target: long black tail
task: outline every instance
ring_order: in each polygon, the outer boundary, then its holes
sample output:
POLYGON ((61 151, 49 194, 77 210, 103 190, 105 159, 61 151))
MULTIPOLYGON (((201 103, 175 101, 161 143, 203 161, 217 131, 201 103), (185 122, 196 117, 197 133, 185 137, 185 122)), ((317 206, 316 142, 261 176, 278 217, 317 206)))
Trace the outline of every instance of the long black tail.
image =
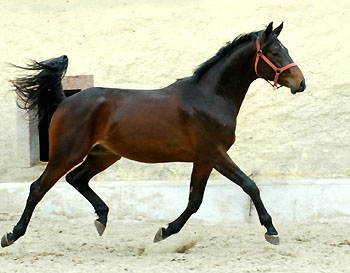
POLYGON ((28 71, 41 71, 37 74, 18 78, 11 82, 13 85, 18 96, 17 105, 22 109, 29 111, 34 111, 40 122, 45 116, 48 117, 55 111, 58 105, 65 97, 62 89, 62 85, 61 81, 65 74, 68 66, 68 58, 64 54, 63 56, 39 62, 34 61, 26 67, 13 66, 28 71))

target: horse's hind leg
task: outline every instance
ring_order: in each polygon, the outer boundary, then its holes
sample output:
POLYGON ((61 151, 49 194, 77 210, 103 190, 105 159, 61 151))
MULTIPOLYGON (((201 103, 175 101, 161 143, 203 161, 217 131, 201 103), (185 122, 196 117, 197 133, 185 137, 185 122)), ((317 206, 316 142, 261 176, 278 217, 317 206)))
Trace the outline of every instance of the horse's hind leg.
POLYGON ((97 148, 93 148, 83 163, 72 171, 66 175, 66 181, 70 184, 82 194, 91 204, 94 208, 98 218, 95 222, 96 229, 101 237, 105 229, 107 223, 107 219, 109 208, 104 202, 90 187, 88 183, 92 177, 101 172, 110 166, 122 157, 113 153, 105 149, 97 148))
MULTIPOLYGON (((12 244, 19 238, 25 234, 27 228, 32 215, 35 208, 42 198, 63 175, 79 161, 76 161, 76 163, 71 165, 64 164, 59 166, 60 165, 54 165, 49 163, 44 172, 36 181, 32 183, 30 187, 30 192, 26 204, 25 208, 19 221, 14 227, 12 232, 4 235, 1 241, 1 246, 4 247, 8 246, 12 244)), ((64 159, 61 161, 64 162, 64 159)))
POLYGON ((50 160, 42 175, 37 180, 31 184, 30 191, 25 208, 19 221, 14 228, 12 232, 3 236, 1 242, 2 247, 8 246, 15 242, 19 238, 24 235, 34 210, 36 206, 44 196, 61 177, 77 164, 83 160, 83 159, 89 152, 91 145, 90 141, 81 141, 86 133, 82 130, 73 131, 73 129, 70 130, 70 134, 66 134, 65 128, 74 128, 72 127, 66 126, 68 127, 60 127, 61 130, 50 130, 50 160))
POLYGON ((196 212, 199 208, 202 202, 205 189, 208 179, 212 170, 213 166, 205 164, 194 163, 191 177, 190 192, 188 204, 184 212, 174 221, 168 224, 167 228, 162 228, 157 232, 155 237, 154 242, 160 241, 180 231, 192 214, 196 212))

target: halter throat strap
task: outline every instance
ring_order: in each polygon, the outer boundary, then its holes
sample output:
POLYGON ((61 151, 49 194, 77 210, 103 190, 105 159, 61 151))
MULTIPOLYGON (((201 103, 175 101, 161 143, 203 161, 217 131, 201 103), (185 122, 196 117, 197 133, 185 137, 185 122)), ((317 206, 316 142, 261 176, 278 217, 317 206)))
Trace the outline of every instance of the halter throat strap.
POLYGON ((261 58, 273 69, 275 73, 274 82, 273 84, 266 80, 272 87, 277 89, 283 86, 280 85, 279 87, 277 83, 280 75, 280 74, 286 70, 297 65, 293 62, 281 68, 276 67, 263 53, 261 49, 260 41, 259 36, 258 36, 256 40, 257 53, 255 63, 255 71, 256 75, 260 78, 262 78, 259 74, 257 70, 259 60, 261 58))

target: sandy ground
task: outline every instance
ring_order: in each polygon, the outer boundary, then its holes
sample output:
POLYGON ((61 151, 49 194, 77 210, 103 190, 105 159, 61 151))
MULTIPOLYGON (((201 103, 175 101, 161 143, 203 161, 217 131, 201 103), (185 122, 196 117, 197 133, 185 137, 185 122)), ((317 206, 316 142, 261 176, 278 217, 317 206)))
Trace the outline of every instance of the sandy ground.
MULTIPOLYGON (((350 232, 348 224, 310 224, 284 225, 278 227, 281 239, 281 244, 277 246, 271 245, 265 241, 263 235, 264 229, 256 224, 250 224, 231 226, 209 226, 190 221, 180 233, 157 244, 152 243, 153 237, 157 229, 166 223, 157 221, 123 222, 111 220, 103 236, 99 237, 95 231, 92 219, 72 219, 68 220, 48 219, 34 217, 28 229, 27 234, 13 245, 0 251, 0 272, 126 272, 283 272, 349 272, 350 266, 350 232)), ((16 220, 8 217, 2 217, 1 223, 1 232, 10 230, 16 220)))

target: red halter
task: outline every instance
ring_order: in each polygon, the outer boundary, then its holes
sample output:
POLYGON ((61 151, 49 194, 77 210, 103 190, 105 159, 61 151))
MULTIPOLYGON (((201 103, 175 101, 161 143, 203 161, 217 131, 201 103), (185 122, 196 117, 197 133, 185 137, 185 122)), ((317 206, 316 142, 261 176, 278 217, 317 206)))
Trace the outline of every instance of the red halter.
POLYGON ((279 85, 281 86, 277 86, 277 84, 280 74, 286 70, 292 67, 297 66, 294 62, 287 65, 281 68, 277 68, 262 52, 261 48, 260 47, 260 42, 259 37, 257 37, 256 44, 257 49, 257 53, 255 63, 255 70, 256 74, 260 79, 261 77, 258 73, 257 68, 260 57, 274 70, 275 74, 274 82, 273 84, 266 80, 271 86, 277 89, 283 86, 279 85))

